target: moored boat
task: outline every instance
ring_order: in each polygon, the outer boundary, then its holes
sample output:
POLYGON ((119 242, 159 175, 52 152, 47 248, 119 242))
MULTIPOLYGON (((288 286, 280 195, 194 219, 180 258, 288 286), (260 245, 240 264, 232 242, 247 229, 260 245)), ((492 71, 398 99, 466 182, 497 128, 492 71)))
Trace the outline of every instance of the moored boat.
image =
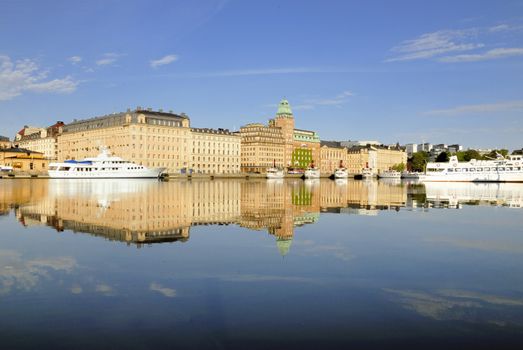
POLYGON ((96 178, 159 178, 166 168, 151 168, 128 161, 119 157, 111 156, 108 150, 104 148, 97 157, 87 158, 81 161, 73 160, 67 160, 64 162, 58 162, 50 163, 48 173, 51 178, 85 178, 89 179, 96 178))
POLYGON ((361 175, 362 179, 370 179, 374 177, 376 177, 376 175, 373 171, 372 168, 366 168, 368 167, 364 168, 363 167, 361 175))
POLYGON ((334 173, 334 178, 339 179, 349 178, 348 177, 348 172, 347 168, 343 165, 343 161, 341 159, 340 161, 339 168, 336 169, 334 173))
POLYGON ((285 170, 274 167, 272 168, 268 168, 266 173, 266 177, 269 179, 280 179, 284 178, 284 171, 285 170))
POLYGON ((383 178, 396 179, 400 179, 401 177, 401 173, 395 170, 386 170, 378 174, 378 178, 383 178))
POLYGON ((315 168, 309 168, 305 171, 304 175, 306 179, 315 179, 320 178, 320 170, 315 168))
POLYGON ((449 162, 430 162, 427 164, 425 176, 420 180, 425 181, 458 182, 523 182, 523 156, 519 155, 511 155, 506 158, 500 155, 494 160, 477 160, 473 159, 467 162, 459 162, 456 156, 451 156, 449 162))

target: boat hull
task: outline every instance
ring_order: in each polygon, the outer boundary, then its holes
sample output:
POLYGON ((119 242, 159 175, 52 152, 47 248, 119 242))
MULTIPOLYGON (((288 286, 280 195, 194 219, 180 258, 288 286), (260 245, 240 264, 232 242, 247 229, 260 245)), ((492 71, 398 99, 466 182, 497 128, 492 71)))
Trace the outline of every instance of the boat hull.
POLYGON ((320 171, 318 170, 306 170, 304 174, 304 177, 307 179, 319 179, 320 177, 320 171))
POLYGON ((159 178, 162 173, 167 169, 165 168, 154 168, 152 169, 147 169, 131 171, 91 171, 87 172, 67 171, 55 171, 49 170, 48 173, 50 178, 67 179, 102 179, 145 178, 159 178))

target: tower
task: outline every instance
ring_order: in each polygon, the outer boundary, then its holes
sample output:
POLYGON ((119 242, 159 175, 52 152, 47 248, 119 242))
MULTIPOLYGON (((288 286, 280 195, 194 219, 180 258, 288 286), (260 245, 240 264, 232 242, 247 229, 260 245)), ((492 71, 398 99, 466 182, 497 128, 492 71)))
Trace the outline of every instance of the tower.
POLYGON ((293 114, 289 103, 286 99, 282 99, 279 104, 274 122, 274 126, 281 128, 284 139, 284 166, 292 166, 291 162, 293 149, 293 143, 295 123, 293 114))

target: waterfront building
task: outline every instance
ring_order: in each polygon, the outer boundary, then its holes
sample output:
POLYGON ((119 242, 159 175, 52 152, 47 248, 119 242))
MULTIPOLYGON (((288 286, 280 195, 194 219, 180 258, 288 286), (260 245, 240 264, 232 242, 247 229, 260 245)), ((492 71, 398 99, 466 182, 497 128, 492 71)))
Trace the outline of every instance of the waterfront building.
POLYGON ((12 144, 9 138, 4 136, 0 136, 0 148, 10 148, 12 144))
POLYGON ((25 127, 16 134, 15 141, 15 146, 37 152, 43 153, 45 158, 52 160, 58 160, 58 144, 57 140, 65 123, 59 121, 53 125, 46 128, 25 127))
POLYGON ((418 145, 418 151, 422 151, 429 152, 433 149, 433 145, 430 143, 422 143, 418 145))
POLYGON ((291 107, 287 100, 283 99, 279 104, 275 119, 270 119, 267 126, 259 123, 248 124, 240 128, 240 133, 242 140, 242 153, 241 166, 242 172, 252 172, 265 173, 266 169, 275 165, 278 167, 291 167, 304 169, 308 167, 314 162, 318 163, 320 158, 320 139, 316 132, 307 130, 295 129, 295 122, 291 107))
POLYGON ((448 145, 448 151, 452 153, 455 153, 463 150, 463 146, 458 144, 448 145))
POLYGON ((378 147, 371 146, 369 147, 355 147, 348 149, 347 166, 349 173, 359 174, 364 167, 372 168, 375 173, 380 173, 384 171, 389 170, 394 166, 401 164, 406 164, 407 160, 407 153, 399 148, 384 147, 386 146, 378 147))
POLYGON ((171 111, 167 112, 138 107, 134 110, 106 115, 89 119, 76 121, 63 126, 62 133, 58 138, 58 160, 63 161, 67 159, 80 159, 97 156, 101 147, 106 147, 114 154, 122 158, 147 167, 165 167, 168 172, 178 172, 189 167, 189 160, 191 156, 192 138, 189 116, 182 114, 176 114, 171 111))
POLYGON ((373 146, 377 146, 381 145, 381 142, 374 140, 356 140, 352 141, 351 140, 347 141, 341 141, 341 146, 348 148, 357 147, 373 146))
POLYGON ((45 157, 43 153, 17 147, 12 147, 8 148, 0 148, 0 164, 12 167, 14 172, 18 172, 20 171, 34 173, 47 171, 49 163, 49 160, 45 157))
POLYGON ((194 173, 215 174, 231 174, 240 172, 240 160, 241 138, 239 134, 231 132, 225 129, 192 128, 191 133, 192 147, 190 168, 194 173))
POLYGON ((412 156, 412 154, 418 152, 418 144, 412 143, 408 144, 406 144, 405 147, 408 157, 412 156))
POLYGON ((342 146, 341 142, 331 141, 321 141, 320 156, 321 163, 320 164, 320 170, 322 174, 333 174, 336 169, 340 167, 340 161, 344 167, 347 167, 347 163, 348 155, 347 148, 342 146))

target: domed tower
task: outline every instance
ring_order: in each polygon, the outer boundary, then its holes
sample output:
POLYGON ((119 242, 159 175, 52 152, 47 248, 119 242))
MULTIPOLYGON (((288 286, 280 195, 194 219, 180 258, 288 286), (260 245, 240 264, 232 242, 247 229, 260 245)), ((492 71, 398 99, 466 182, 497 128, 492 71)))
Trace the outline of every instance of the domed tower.
POLYGON ((283 136, 285 141, 284 164, 286 166, 290 166, 292 157, 293 147, 293 140, 295 124, 294 117, 289 103, 286 99, 282 99, 279 104, 274 122, 274 125, 281 128, 283 136))

